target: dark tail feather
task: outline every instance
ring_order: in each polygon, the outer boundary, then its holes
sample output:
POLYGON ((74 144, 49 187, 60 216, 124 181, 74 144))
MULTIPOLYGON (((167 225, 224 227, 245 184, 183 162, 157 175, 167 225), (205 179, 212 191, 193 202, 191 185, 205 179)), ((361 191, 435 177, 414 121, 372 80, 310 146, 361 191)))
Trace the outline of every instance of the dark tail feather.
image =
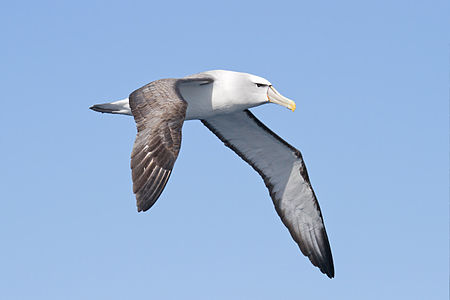
POLYGON ((129 106, 128 98, 126 99, 110 103, 97 104, 90 107, 90 109, 99 112, 104 113, 119 114, 132 115, 131 110, 129 106))

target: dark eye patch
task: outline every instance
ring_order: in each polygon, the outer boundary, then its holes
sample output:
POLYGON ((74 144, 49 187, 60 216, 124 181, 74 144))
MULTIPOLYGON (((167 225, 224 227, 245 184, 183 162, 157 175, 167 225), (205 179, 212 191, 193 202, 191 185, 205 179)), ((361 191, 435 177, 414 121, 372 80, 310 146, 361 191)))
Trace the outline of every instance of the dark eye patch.
POLYGON ((269 86, 267 84, 257 83, 256 82, 257 87, 262 87, 269 86))

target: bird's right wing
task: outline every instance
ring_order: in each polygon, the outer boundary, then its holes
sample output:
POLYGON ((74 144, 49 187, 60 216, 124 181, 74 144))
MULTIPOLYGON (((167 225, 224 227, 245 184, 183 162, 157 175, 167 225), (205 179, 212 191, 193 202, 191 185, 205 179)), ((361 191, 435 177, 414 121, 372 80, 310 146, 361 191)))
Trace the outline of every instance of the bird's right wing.
POLYGON ((262 177, 269 191, 276 210, 304 255, 308 257, 312 263, 331 278, 334 277, 334 266, 330 247, 319 205, 311 185, 301 153, 278 136, 257 119, 249 110, 221 115, 202 120, 203 124, 245 161, 251 165, 262 177))

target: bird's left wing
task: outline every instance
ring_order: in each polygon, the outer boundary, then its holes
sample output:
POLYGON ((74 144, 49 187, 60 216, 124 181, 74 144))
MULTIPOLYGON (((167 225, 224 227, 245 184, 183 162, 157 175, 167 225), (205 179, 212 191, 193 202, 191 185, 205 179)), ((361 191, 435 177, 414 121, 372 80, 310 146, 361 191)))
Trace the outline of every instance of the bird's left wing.
POLYGON ((310 260, 317 267, 331 278, 334 277, 334 269, 331 251, 318 202, 311 185, 301 153, 278 136, 257 119, 249 110, 216 116, 215 117, 202 120, 203 124, 245 161, 251 165, 262 177, 269 191, 277 212, 302 251, 310 260))
POLYGON ((193 82, 202 83, 209 79, 199 78, 192 79, 165 79, 154 81, 135 91, 129 97, 129 104, 137 126, 137 134, 131 156, 131 163, 133 186, 133 191, 136 195, 138 211, 146 211, 156 202, 163 190, 169 178, 178 155, 181 145, 182 126, 185 120, 187 106, 178 89, 179 84, 193 82))

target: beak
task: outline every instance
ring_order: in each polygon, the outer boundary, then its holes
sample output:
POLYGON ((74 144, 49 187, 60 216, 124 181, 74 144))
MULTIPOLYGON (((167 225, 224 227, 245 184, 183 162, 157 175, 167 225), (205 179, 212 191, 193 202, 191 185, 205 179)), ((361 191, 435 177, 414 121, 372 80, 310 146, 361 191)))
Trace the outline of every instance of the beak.
POLYGON ((267 92, 268 101, 274 103, 284 106, 293 111, 295 111, 296 107, 296 106, 295 102, 281 95, 274 87, 270 85, 267 92))

